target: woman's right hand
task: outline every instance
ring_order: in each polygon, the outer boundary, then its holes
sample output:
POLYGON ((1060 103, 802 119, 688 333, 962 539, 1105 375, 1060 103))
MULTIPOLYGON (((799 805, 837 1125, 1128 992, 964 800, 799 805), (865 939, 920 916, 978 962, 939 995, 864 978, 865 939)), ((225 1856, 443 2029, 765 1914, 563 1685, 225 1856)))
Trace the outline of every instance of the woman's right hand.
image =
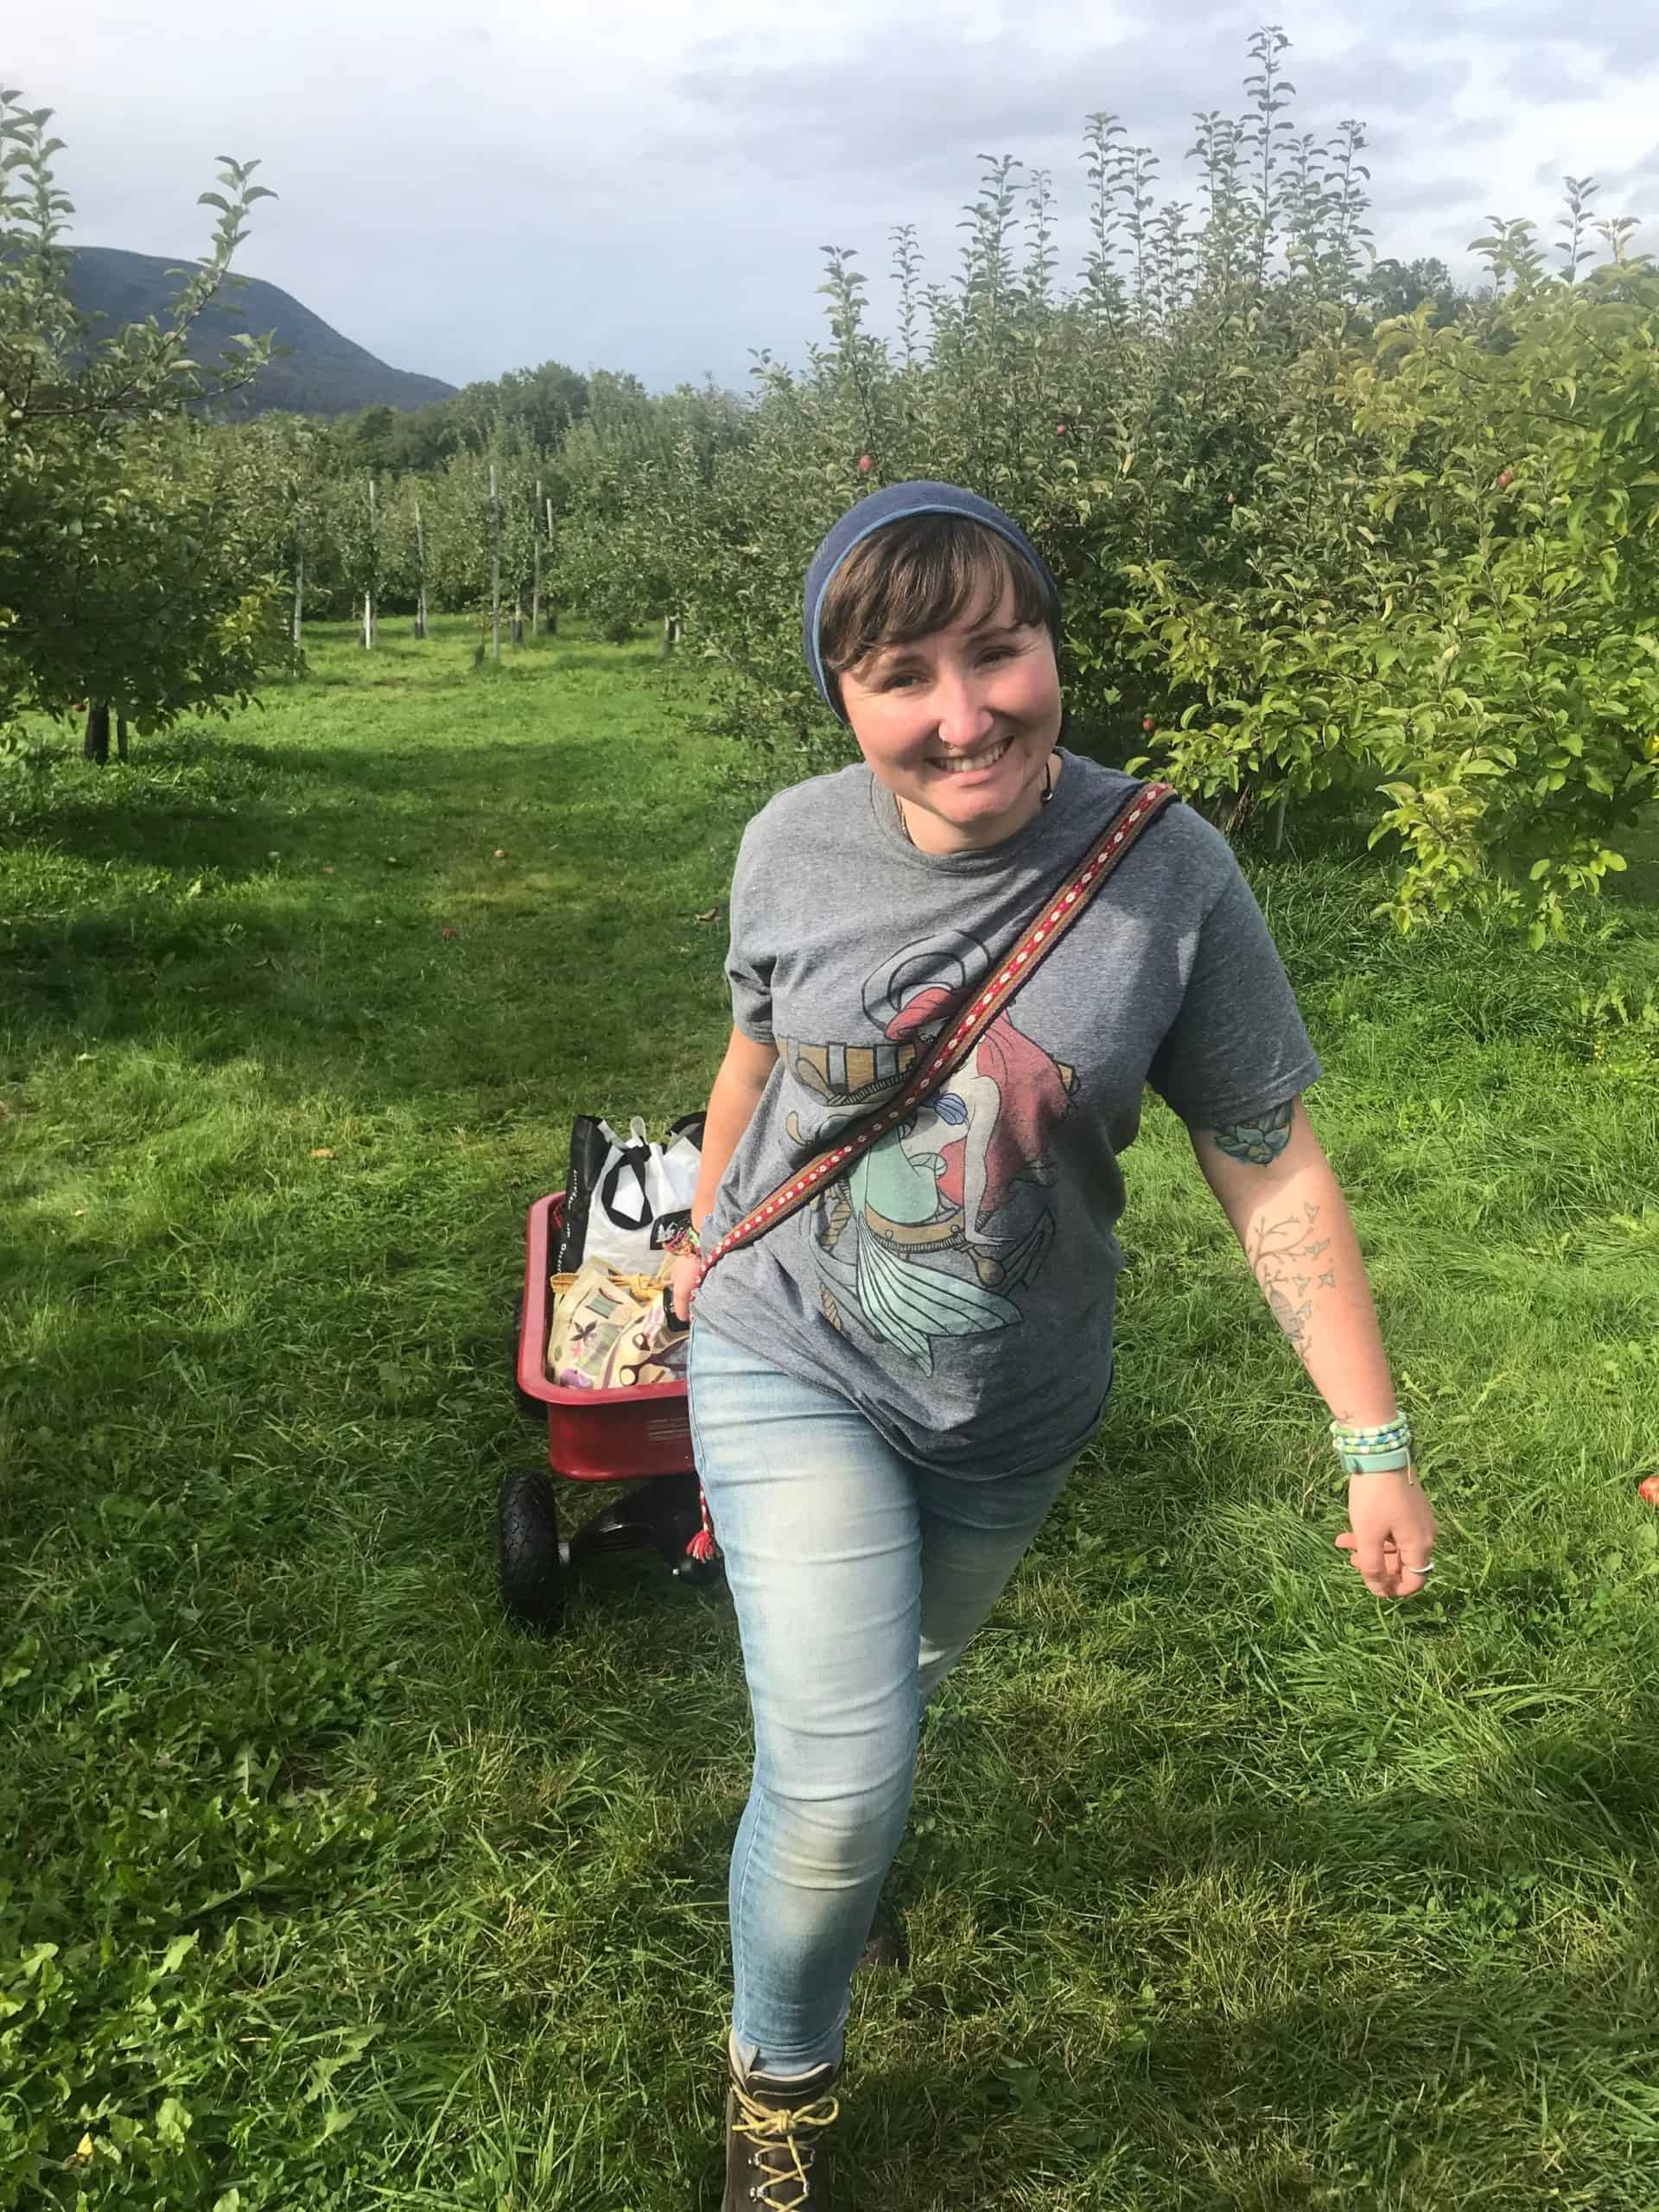
POLYGON ((670 1280, 671 1302, 674 1314, 683 1323, 689 1324, 702 1271, 702 1261, 696 1255, 686 1255, 674 1260, 670 1280))

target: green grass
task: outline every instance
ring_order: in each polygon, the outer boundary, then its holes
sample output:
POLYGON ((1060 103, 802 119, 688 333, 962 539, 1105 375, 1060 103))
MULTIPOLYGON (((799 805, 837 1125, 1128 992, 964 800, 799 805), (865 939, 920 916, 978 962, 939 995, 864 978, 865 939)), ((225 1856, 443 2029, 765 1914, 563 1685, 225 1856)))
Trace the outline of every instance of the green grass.
MULTIPOLYGON (((724 1862, 747 1783, 747 1707, 729 1607, 638 1561, 595 1572, 552 1645, 510 1631, 492 1586, 494 1483, 539 1446, 510 1402, 502 1345, 529 1198, 557 1183, 573 1112, 675 1114, 701 1102, 724 1038, 721 901, 744 809, 716 758, 681 733, 696 671, 574 639, 476 673, 459 623, 423 648, 389 639, 372 663, 326 632, 309 679, 223 730, 137 743, 131 769, 7 766, 0 794, 0 1139, 4 1153, 0 1468, 0 2206, 672 2211, 714 2200, 726 1977, 724 1862)), ((1375 886, 1338 820, 1250 866, 1328 1070, 1309 1103, 1354 1207, 1444 1535, 1434 1595, 1392 1609, 1369 1599, 1330 1543, 1342 1522, 1323 1415, 1161 1106, 1130 1158, 1118 1389, 1099 1443, 933 1715, 893 1887, 912 1966, 857 1990, 843 2131, 851 2202, 903 2212, 1265 2212, 1274 2207, 1652 2212, 1658 2204, 1658 1519, 1634 1494, 1659 1461, 1659 1032, 1639 1015, 1659 976, 1651 866, 1541 957, 1465 923, 1400 943, 1364 919, 1375 886)))

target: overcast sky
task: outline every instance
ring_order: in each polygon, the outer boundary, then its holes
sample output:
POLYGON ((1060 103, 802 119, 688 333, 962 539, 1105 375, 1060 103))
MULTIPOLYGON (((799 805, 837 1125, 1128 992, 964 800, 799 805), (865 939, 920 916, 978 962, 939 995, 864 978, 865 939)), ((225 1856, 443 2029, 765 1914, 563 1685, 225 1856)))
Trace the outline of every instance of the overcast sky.
MULTIPOLYGON (((880 327, 889 325, 889 228, 915 222, 935 281, 955 270, 959 210, 976 188, 979 155, 1010 153, 1054 175, 1065 277, 1081 262, 1085 209, 1079 150, 1084 114, 1109 108, 1159 154, 1168 197, 1195 196, 1185 153, 1195 110, 1243 111, 1247 41, 1266 9, 1095 0, 855 0, 810 10, 792 0, 468 1, 463 9, 426 0, 244 0, 232 11, 199 1, 14 3, 0 41, 0 76, 56 115, 58 180, 76 202, 78 241, 188 257, 204 250, 211 218, 194 204, 221 152, 257 157, 279 200, 260 203, 238 266, 277 284, 390 364, 461 382, 548 359, 632 370, 655 389, 704 375, 743 389, 753 347, 792 360, 823 331, 820 246, 857 248, 880 327)), ((1601 212, 1659 217, 1659 16, 1651 0, 1397 0, 1386 10, 1340 0, 1293 0, 1281 10, 1298 127, 1325 132, 1349 115, 1367 122, 1378 254, 1438 253, 1460 272, 1488 213, 1533 216, 1551 239, 1563 172, 1599 176, 1601 212)))

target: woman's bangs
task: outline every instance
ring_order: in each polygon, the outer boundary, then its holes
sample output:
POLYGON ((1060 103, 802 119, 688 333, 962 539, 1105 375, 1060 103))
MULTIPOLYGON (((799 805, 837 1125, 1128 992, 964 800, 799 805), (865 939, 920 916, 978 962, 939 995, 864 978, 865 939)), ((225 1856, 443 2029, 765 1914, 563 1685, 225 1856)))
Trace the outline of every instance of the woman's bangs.
POLYGON ((1020 613, 1020 564, 1013 549, 1000 538, 971 526, 952 531, 932 558, 919 559, 911 577, 898 585, 882 644, 906 644, 965 620, 976 625, 988 621, 1001 603, 1007 586, 1013 585, 1016 620, 1041 619, 1020 613))
POLYGON ((850 556, 828 595, 821 632, 826 668, 837 674, 858 668, 880 650, 913 642, 967 620, 977 624, 991 617, 1011 586, 1015 623, 1046 625, 1049 613, 1046 593, 1037 574, 1003 538, 972 521, 952 517, 925 517, 880 534, 850 556))

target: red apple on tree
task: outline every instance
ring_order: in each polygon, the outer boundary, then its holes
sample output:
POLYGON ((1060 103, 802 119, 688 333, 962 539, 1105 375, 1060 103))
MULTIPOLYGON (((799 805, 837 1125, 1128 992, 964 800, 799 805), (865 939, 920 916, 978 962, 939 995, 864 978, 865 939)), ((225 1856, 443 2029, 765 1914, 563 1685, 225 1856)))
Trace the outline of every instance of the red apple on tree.
POLYGON ((861 474, 868 474, 874 466, 873 457, 867 453, 860 456, 858 468, 861 474))
POLYGON ((1506 468, 1499 474, 1497 480, 1499 490, 1507 489, 1513 481, 1513 472, 1506 468))

